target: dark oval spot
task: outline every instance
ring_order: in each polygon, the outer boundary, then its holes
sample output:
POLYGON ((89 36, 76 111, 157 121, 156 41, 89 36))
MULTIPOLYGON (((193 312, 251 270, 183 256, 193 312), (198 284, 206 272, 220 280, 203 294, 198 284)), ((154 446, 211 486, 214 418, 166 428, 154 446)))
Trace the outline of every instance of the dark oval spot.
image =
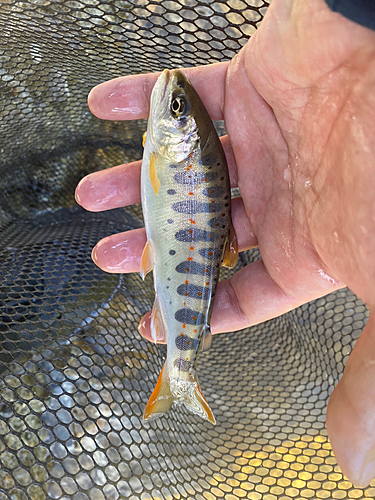
POLYGON ((198 173, 190 171, 177 172, 174 176, 174 180, 179 184, 199 184, 203 182, 211 182, 217 178, 217 174, 213 172, 206 172, 208 173, 200 172, 198 173))
POLYGON ((190 370, 191 366, 191 362, 180 358, 174 361, 173 364, 176 369, 182 372, 187 372, 190 370))
POLYGON ((190 298, 195 298, 199 299, 208 300, 209 299, 211 290, 209 288, 197 286, 197 285, 192 284, 188 283, 190 284, 185 284, 181 285, 177 288, 177 292, 181 295, 184 296, 188 294, 190 298))
POLYGON ((182 213, 192 214, 201 213, 206 213, 217 212, 222 210, 222 204, 218 203, 208 203, 198 202, 194 200, 185 200, 187 201, 182 201, 172 204, 172 208, 175 212, 182 213))
MULTIPOLYGON (((203 155, 202 156, 201 160, 203 165, 213 165, 217 160, 217 158, 215 154, 211 152, 210 152, 203 155)), ((219 162, 218 164, 220 164, 219 162)))
POLYGON ((175 319, 180 322, 186 324, 195 324, 193 325, 203 324, 205 319, 204 315, 198 312, 185 308, 187 309, 182 309, 178 310, 175 314, 175 319))
POLYGON ((222 249, 220 248, 205 248, 199 250, 199 254, 205 258, 205 259, 214 260, 220 258, 222 254, 222 249))
POLYGON ((193 228, 195 229, 185 229, 178 231, 175 235, 176 240, 184 242, 201 241, 212 241, 215 239, 215 235, 204 230, 193 228))
POLYGON ((204 276, 208 273, 206 273, 206 268, 207 267, 202 264, 192 261, 184 261, 177 265, 175 269, 178 273, 187 274, 195 274, 204 276))
POLYGON ((176 253, 176 251, 174 250, 170 250, 169 253, 171 255, 175 255, 176 253))
POLYGON ((225 192, 226 191, 224 187, 220 186, 211 186, 213 187, 205 188, 202 191, 202 195, 213 198, 217 198, 222 197, 225 192))
POLYGON ((194 348, 194 339, 186 335, 180 335, 176 337, 175 342, 176 346, 180 351, 184 351, 193 350, 194 348))
POLYGON ((173 189, 168 189, 167 192, 168 195, 175 195, 176 193, 177 192, 173 189))

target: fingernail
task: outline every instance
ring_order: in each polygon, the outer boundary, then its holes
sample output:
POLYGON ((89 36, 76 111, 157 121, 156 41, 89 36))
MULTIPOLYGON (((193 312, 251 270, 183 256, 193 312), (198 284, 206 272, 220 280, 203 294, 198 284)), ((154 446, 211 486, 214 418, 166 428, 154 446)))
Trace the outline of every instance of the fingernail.
POLYGON ((354 478, 353 482, 355 485, 363 488, 369 485, 369 484, 375 476, 375 460, 372 460, 372 461, 362 467, 361 470, 362 474, 357 482, 354 478))
POLYGON ((151 312, 147 312, 142 318, 138 326, 138 331, 142 337, 143 337, 148 340, 151 340, 150 335, 150 328, 151 312))

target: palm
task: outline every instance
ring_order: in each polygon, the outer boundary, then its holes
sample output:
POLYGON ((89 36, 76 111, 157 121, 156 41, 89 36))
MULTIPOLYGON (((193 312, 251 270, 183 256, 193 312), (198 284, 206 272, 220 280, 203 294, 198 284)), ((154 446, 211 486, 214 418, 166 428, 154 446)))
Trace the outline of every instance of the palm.
MULTIPOLYGON (((373 168, 375 99, 374 93, 375 49, 375 34, 329 11, 323 0, 305 1, 274 0, 260 28, 247 45, 231 62, 186 70, 213 119, 224 119, 229 136, 223 140, 233 186, 239 186, 242 197, 233 202, 233 218, 241 251, 258 244, 263 258, 238 271, 231 279, 219 284, 212 316, 211 327, 214 333, 239 329, 271 318, 347 284, 373 309, 375 302, 375 224, 373 196, 375 189, 375 173, 373 168)), ((327 418, 331 439, 340 464, 348 476, 360 484, 366 484, 375 474, 375 466, 367 463, 375 451, 375 419, 371 401, 375 401, 375 349, 373 339, 375 326, 372 316, 348 363, 345 374, 331 398, 327 418)), ((95 88, 89 96, 90 110, 100 118, 109 119, 147 118, 150 92, 157 75, 140 75, 107 82, 95 88)), ((139 202, 140 161, 90 175, 77 187, 77 200, 89 210, 98 211, 139 202)), ((145 241, 145 231, 139 230, 105 238, 93 251, 94 261, 107 272, 134 272, 139 270, 140 257, 145 241)), ((150 336, 146 320, 141 333, 146 337, 150 336)))

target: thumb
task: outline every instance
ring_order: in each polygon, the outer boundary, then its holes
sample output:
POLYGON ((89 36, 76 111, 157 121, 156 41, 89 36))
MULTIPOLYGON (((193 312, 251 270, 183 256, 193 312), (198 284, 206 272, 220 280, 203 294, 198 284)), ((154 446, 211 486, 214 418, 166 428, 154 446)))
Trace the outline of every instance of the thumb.
POLYGON ((362 334, 358 340, 349 358, 342 378, 330 398, 327 411, 327 429, 334 453, 343 472, 356 486, 366 487, 375 476, 375 311, 373 311, 367 324, 362 334))

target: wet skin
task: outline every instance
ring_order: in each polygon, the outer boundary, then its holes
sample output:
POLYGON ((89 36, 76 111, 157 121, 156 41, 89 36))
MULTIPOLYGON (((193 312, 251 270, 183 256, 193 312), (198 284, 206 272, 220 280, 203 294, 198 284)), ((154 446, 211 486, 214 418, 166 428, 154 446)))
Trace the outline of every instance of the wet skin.
MULTIPOLYGON (((242 197, 232 203, 233 222, 238 236, 240 251, 259 245, 263 259, 242 269, 218 287, 211 323, 213 333, 237 330, 267 320, 346 285, 365 301, 370 310, 370 319, 348 362, 344 375, 330 399, 327 414, 327 425, 330 439, 339 464, 347 477, 359 486, 367 485, 375 475, 375 196, 375 33, 331 12, 323 0, 273 0, 259 30, 231 62, 185 70, 213 119, 224 119, 228 135, 222 140, 228 161, 232 186, 239 186, 242 197)), ((149 74, 116 79, 94 88, 89 97, 90 110, 99 118, 128 120, 147 117, 150 94, 158 74, 149 74)), ((82 180, 77 189, 77 201, 88 210, 99 211, 140 202, 140 161, 90 175, 82 180)), ((137 272, 145 240, 144 229, 107 237, 94 248, 93 257, 98 266, 109 272, 137 272)), ((141 334, 150 339, 148 315, 142 321, 141 334)))

